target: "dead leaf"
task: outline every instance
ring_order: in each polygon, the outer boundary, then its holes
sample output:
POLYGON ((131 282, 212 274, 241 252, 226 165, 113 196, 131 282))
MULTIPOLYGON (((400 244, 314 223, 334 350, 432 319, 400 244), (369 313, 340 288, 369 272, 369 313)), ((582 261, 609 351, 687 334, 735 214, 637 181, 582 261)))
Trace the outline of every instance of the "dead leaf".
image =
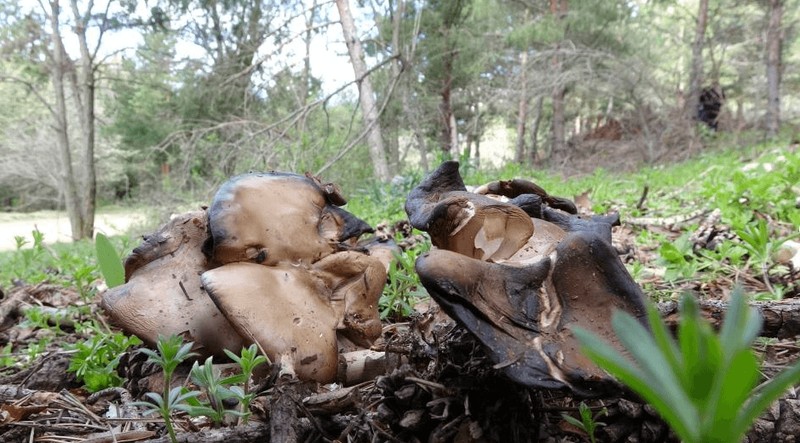
POLYGON ((4 424, 12 423, 24 420, 31 415, 37 413, 41 412, 48 407, 45 405, 24 406, 13 404, 5 404, 0 407, 0 417, 2 417, 2 421, 0 424, 6 425, 4 424))
POLYGON ((592 213, 592 203, 589 197, 592 189, 589 189, 578 195, 574 196, 574 200, 575 204, 578 209, 579 214, 587 215, 592 213))

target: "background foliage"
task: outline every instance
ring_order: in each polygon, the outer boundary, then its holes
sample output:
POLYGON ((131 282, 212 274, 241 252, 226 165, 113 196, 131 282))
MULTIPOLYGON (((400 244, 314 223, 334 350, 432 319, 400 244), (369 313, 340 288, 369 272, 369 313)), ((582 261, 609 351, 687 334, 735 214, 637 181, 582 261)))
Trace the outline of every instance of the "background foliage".
MULTIPOLYGON (((374 0, 353 5, 381 113, 381 132, 392 175, 409 176, 429 169, 443 158, 459 157, 480 168, 513 162, 575 173, 599 164, 618 169, 683 157, 706 146, 714 135, 682 117, 689 86, 698 1, 524 1, 476 0, 442 1, 374 0)), ((344 53, 333 2, 162 0, 150 3, 110 0, 106 10, 97 7, 86 14, 96 105, 95 158, 100 202, 156 201, 167 206, 205 199, 212 188, 234 173, 276 169, 320 173, 348 189, 361 188, 372 175, 354 81, 344 53)), ((0 109, 0 206, 16 210, 63 207, 65 164, 54 149, 53 17, 33 3, 11 0, 0 7, 0 100, 7 105, 0 109)), ((767 88, 764 72, 769 3, 708 0, 708 24, 702 43, 702 85, 722 85, 726 98, 719 125, 734 144, 749 144, 764 137, 767 88)), ((785 135, 796 127, 798 78, 797 0, 782 3, 781 118, 785 135)), ((77 18, 66 13, 73 6, 88 7, 79 0, 61 0, 60 35, 68 57, 64 78, 82 73, 83 58, 73 36, 77 18)), ((80 88, 67 90, 67 113, 80 112, 80 88)), ((76 147, 84 135, 74 115, 67 133, 76 147)), ((87 160, 80 150, 70 160, 76 165, 87 160)))

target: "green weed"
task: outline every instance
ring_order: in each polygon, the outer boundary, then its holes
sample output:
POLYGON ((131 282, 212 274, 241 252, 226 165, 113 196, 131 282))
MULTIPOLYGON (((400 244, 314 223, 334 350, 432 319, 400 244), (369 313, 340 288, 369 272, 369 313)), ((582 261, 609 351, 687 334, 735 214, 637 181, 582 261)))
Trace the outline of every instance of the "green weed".
POLYGON ((157 364, 162 368, 164 376, 164 394, 149 392, 145 394, 151 401, 147 402, 135 402, 134 404, 148 408, 148 412, 158 412, 164 420, 169 437, 173 443, 177 441, 171 418, 172 411, 185 410, 186 402, 199 395, 199 392, 185 392, 183 387, 179 386, 171 389, 170 387, 173 373, 179 364, 196 354, 191 351, 193 342, 185 343, 178 335, 168 337, 159 337, 157 344, 157 352, 150 349, 142 349, 150 361, 157 364))
POLYGON ((9 341, 0 351, 0 369, 9 367, 14 366, 18 362, 13 353, 13 344, 9 341))
POLYGON ((711 327, 701 316, 695 298, 686 294, 682 300, 677 343, 670 335, 656 308, 651 305, 647 311, 651 333, 628 313, 616 312, 611 323, 617 337, 632 360, 586 330, 575 328, 574 332, 581 344, 583 352, 599 366, 617 378, 652 405, 678 436, 686 443, 723 443, 740 441, 759 415, 788 388, 800 380, 800 362, 794 365, 767 382, 757 386, 760 377, 759 364, 751 347, 761 328, 762 320, 755 310, 748 307, 741 289, 737 288, 732 294, 728 311, 719 334, 715 334, 711 327))
POLYGON ((253 344, 247 348, 243 348, 239 356, 226 349, 224 351, 226 355, 239 365, 242 371, 241 377, 241 381, 243 388, 240 399, 241 411, 240 421, 247 422, 250 414, 250 403, 253 397, 249 388, 250 382, 254 369, 262 364, 269 363, 269 359, 263 355, 259 355, 257 344, 253 344))
POLYGON ((143 348, 150 361, 157 363, 164 370, 165 390, 163 394, 151 392, 146 394, 150 401, 135 403, 146 408, 151 412, 157 412, 163 417, 172 442, 176 441, 170 415, 175 411, 183 411, 192 416, 207 416, 216 425, 221 424, 227 415, 236 417, 245 423, 250 415, 250 404, 255 395, 248 388, 254 369, 269 361, 266 357, 258 354, 258 348, 255 344, 243 349, 239 356, 227 350, 226 354, 240 366, 241 373, 227 377, 222 377, 218 369, 213 366, 213 357, 208 357, 202 365, 195 361, 189 375, 195 385, 202 389, 205 394, 205 400, 201 399, 201 392, 189 390, 180 386, 169 389, 172 375, 179 364, 195 354, 189 351, 194 343, 183 343, 179 337, 172 336, 168 338, 160 337, 157 346, 158 352, 143 348), (237 409, 231 409, 227 406, 232 399, 241 406, 237 409))
POLYGON ((422 298, 427 297, 427 293, 419 282, 419 278, 414 269, 417 257, 427 249, 427 245, 412 248, 395 255, 395 259, 391 262, 388 273, 388 281, 384 288, 379 301, 379 310, 381 319, 394 318, 406 318, 413 312, 415 303, 422 298))
POLYGON ((579 408, 580 420, 577 419, 563 412, 562 415, 563 419, 569 423, 577 427, 585 432, 589 438, 591 443, 595 443, 596 441, 595 432, 598 427, 606 426, 606 423, 598 422, 597 418, 608 413, 606 408, 601 409, 596 415, 592 413, 591 409, 584 402, 580 402, 579 408))
POLYGON ((677 280, 683 280, 691 278, 695 275, 698 269, 698 263, 693 259, 692 244, 689 238, 689 233, 685 233, 673 241, 663 241, 659 249, 659 253, 666 267, 664 278, 667 282, 673 282, 677 280))
POLYGON ((220 371, 213 366, 213 357, 208 357, 202 366, 195 362, 191 370, 190 376, 193 382, 205 392, 207 400, 203 402, 192 403, 179 407, 192 416, 205 416, 210 418, 215 425, 221 425, 226 415, 230 415, 242 418, 249 415, 249 410, 228 409, 225 404, 230 400, 235 400, 239 403, 250 403, 252 399, 252 394, 245 394, 242 388, 233 384, 245 381, 241 374, 225 378, 221 377, 220 371))
POLYGON ((71 358, 68 371, 75 373, 79 380, 83 382, 88 392, 95 392, 112 386, 121 386, 123 379, 117 375, 116 370, 121 356, 129 347, 142 344, 141 340, 134 336, 127 336, 119 332, 106 334, 96 330, 97 333, 85 341, 70 346, 75 352, 71 358))
POLYGON ((787 241, 799 236, 795 235, 781 238, 777 238, 771 233, 766 221, 762 219, 758 219, 757 221, 748 223, 739 229, 734 231, 742 241, 741 247, 747 251, 749 258, 748 262, 759 271, 763 281, 773 299, 781 299, 783 294, 782 288, 774 286, 770 281, 769 274, 769 269, 773 254, 781 245, 787 241))

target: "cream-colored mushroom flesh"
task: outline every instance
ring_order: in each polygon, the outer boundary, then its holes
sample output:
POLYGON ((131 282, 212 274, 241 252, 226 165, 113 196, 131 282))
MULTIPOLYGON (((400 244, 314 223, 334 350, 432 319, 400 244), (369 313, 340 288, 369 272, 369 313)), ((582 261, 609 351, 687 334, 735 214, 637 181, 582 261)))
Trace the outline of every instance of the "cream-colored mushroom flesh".
POLYGON ((203 283, 209 295, 242 336, 250 338, 260 345, 272 361, 278 363, 286 370, 294 371, 298 378, 326 383, 335 380, 337 372, 338 353, 336 336, 337 318, 327 299, 330 293, 323 281, 305 268, 283 264, 269 267, 245 262, 229 264, 206 272, 202 275, 203 283))
POLYGON ((440 201, 438 207, 434 209, 428 232, 434 245, 440 248, 450 250, 485 261, 496 261, 509 258, 525 245, 534 233, 534 226, 529 216, 516 206, 500 203, 484 197, 467 193, 458 193, 440 201))
POLYGON ((144 243, 135 249, 125 262, 127 281, 124 285, 109 289, 102 295, 101 306, 113 321, 127 332, 135 335, 151 346, 155 345, 159 335, 182 335, 186 340, 196 342, 196 351, 206 355, 224 355, 223 349, 237 350, 248 343, 234 329, 202 289, 200 274, 207 269, 207 260, 201 249, 207 237, 205 211, 197 211, 177 216, 157 232, 147 237, 144 243))
POLYGON ((223 185, 216 194, 209 209, 209 225, 213 241, 211 253, 215 262, 222 264, 246 261, 270 266, 283 262, 310 264, 336 251, 339 243, 371 230, 367 224, 329 202, 326 194, 315 181, 305 176, 295 174, 274 172, 270 173, 253 173, 234 177, 223 185))

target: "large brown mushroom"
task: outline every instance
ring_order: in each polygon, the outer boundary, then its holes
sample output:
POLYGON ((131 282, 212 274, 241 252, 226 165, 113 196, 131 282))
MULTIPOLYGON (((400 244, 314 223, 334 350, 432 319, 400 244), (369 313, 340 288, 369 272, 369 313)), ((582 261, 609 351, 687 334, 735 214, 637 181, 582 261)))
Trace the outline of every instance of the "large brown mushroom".
POLYGON ((240 334, 260 344, 272 361, 279 363, 284 371, 293 372, 301 379, 329 382, 337 378, 339 349, 352 350, 351 343, 365 349, 380 335, 381 327, 377 309, 377 304, 386 276, 383 266, 380 262, 359 252, 348 251, 328 256, 308 269, 290 264, 263 266, 246 262, 229 264, 204 273, 202 279, 208 293, 240 334))
POLYGON ((126 284, 104 294, 102 305, 117 324, 153 345, 159 335, 181 334, 195 342, 200 353, 222 355, 222 349, 237 351, 244 345, 255 342, 285 371, 294 373, 301 379, 328 382, 336 380, 341 365, 353 356, 340 358, 340 352, 367 349, 381 332, 377 303, 387 276, 382 261, 368 255, 356 242, 363 233, 373 231, 369 225, 338 206, 345 202, 335 185, 322 183, 313 177, 287 173, 272 172, 247 174, 232 178, 220 188, 207 211, 199 211, 177 217, 135 249, 126 262, 126 284))
POLYGON ((223 356, 223 349, 238 350, 249 341, 235 332, 228 321, 216 307, 203 290, 200 275, 209 268, 208 260, 201 250, 203 243, 207 240, 206 211, 195 211, 175 217, 157 232, 146 237, 143 243, 135 249, 125 261, 126 284, 110 289, 103 294, 101 305, 115 323, 123 327, 126 331, 139 337, 152 347, 160 336, 180 335, 197 345, 197 351, 203 354, 223 356))
MULTIPOLYGON (((584 220, 547 205, 548 199, 565 208, 564 199, 544 198, 541 193, 516 195, 508 202, 495 201, 494 207, 508 206, 506 214, 525 206, 525 212, 545 215, 559 223, 537 218, 527 220, 536 228, 525 239, 525 231, 510 223, 506 232, 496 231, 495 241, 509 245, 523 244, 506 256, 479 256, 449 247, 452 242, 440 240, 463 234, 463 230, 453 229, 464 217, 463 212, 451 210, 454 195, 459 199, 461 207, 485 208, 487 196, 468 193, 461 180, 456 162, 446 162, 430 175, 410 194, 406 209, 415 227, 428 231, 437 248, 417 259, 416 268, 423 285, 444 310, 472 333, 483 343, 488 355, 508 377, 527 386, 554 389, 570 389, 578 395, 595 395, 617 386, 613 380, 581 354, 571 328, 578 325, 614 343, 616 339, 611 330, 611 314, 616 309, 627 311, 643 321, 645 313, 643 293, 627 272, 610 243, 610 225, 604 221, 584 220)), ((482 243, 476 234, 475 245, 482 243)))
POLYGON ((223 184, 216 194, 208 211, 211 242, 208 251, 214 261, 220 264, 247 261, 269 266, 284 262, 302 263, 308 265, 343 248, 345 242, 373 229, 368 224, 336 206, 342 201, 340 194, 325 192, 317 180, 297 174, 273 172, 245 174, 235 177, 223 184))

